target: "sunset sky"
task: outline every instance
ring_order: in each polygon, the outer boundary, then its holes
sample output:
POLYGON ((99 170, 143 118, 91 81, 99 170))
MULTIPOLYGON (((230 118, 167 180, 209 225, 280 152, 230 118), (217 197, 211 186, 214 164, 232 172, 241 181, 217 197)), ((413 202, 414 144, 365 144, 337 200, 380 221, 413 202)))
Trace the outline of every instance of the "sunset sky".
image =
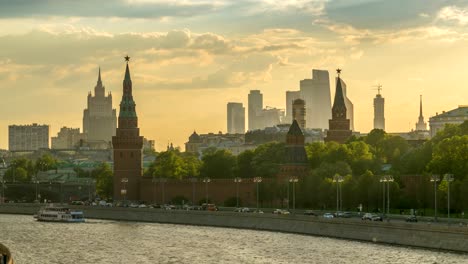
POLYGON ((468 103, 468 0, 235 0, 197 1, 181 0, 123 0, 107 1, 85 0, 0 0, 0 148, 8 148, 8 125, 38 123, 51 125, 51 137, 63 126, 82 128, 82 119, 88 91, 93 90, 97 80, 98 66, 102 71, 102 79, 107 91, 112 92, 116 109, 121 98, 125 64, 123 57, 129 54, 134 93, 142 136, 155 140, 157 150, 161 150, 170 142, 182 147, 194 129, 200 133, 226 131, 226 103, 232 101, 247 104, 247 95, 250 89, 260 89, 264 95, 264 105, 285 108, 285 90, 299 90, 299 80, 311 77, 311 69, 328 69, 333 77, 336 67, 343 68, 342 77, 347 84, 348 97, 354 102, 355 129, 366 134, 373 126, 373 100, 376 84, 381 83, 386 101, 386 127, 389 132, 407 131, 413 128, 419 113, 419 95, 423 94, 425 118, 468 103))

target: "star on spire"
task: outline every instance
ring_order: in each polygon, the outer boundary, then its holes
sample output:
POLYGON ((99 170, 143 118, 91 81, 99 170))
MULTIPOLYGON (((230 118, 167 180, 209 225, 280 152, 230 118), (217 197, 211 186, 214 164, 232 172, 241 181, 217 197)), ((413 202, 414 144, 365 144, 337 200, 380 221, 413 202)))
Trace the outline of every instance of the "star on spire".
POLYGON ((337 70, 336 68, 336 71, 338 75, 339 78, 342 70, 343 69, 338 68, 337 70))
POLYGON ((127 54, 124 58, 127 63, 129 62, 130 58, 127 54))

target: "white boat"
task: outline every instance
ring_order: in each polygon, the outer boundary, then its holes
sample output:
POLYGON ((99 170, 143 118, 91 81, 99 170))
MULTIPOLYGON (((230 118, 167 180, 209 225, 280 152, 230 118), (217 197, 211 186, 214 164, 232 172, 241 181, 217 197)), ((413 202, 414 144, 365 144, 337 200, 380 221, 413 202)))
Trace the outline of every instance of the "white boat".
POLYGON ((38 221, 59 222, 85 222, 84 216, 82 211, 71 209, 64 207, 60 207, 49 205, 40 209, 38 213, 34 216, 38 221))

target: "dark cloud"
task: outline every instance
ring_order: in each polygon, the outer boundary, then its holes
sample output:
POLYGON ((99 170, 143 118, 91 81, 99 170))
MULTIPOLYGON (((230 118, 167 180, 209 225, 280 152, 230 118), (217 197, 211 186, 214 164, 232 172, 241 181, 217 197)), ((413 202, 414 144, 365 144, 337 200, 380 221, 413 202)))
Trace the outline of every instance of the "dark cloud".
POLYGON ((111 17, 134 18, 145 18, 180 17, 195 16, 212 12, 216 10, 217 6, 209 1, 160 1, 156 2, 144 1, 112 0, 113 1, 81 0, 0 0, 0 17, 6 18, 29 17, 67 16, 90 17, 111 17))

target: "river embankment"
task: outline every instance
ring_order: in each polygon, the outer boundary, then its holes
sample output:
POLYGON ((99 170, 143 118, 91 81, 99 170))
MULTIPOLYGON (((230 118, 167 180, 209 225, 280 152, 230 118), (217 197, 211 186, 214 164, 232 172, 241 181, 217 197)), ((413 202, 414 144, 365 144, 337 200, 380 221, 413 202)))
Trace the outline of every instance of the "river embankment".
MULTIPOLYGON (((241 213, 222 211, 214 212, 200 211, 167 210, 144 208, 137 208, 70 206, 84 211, 86 218, 125 221, 133 221, 163 223, 220 227, 260 230, 329 237, 405 246, 418 247, 430 249, 454 251, 468 253, 468 227, 454 224, 450 225, 423 223, 407 223, 399 221, 381 222, 365 222, 358 219, 326 219, 319 217, 300 215, 284 215, 241 213)), ((24 214, 31 215, 37 213, 40 206, 36 204, 2 204, 0 208, 0 213, 7 214, 24 214)))

